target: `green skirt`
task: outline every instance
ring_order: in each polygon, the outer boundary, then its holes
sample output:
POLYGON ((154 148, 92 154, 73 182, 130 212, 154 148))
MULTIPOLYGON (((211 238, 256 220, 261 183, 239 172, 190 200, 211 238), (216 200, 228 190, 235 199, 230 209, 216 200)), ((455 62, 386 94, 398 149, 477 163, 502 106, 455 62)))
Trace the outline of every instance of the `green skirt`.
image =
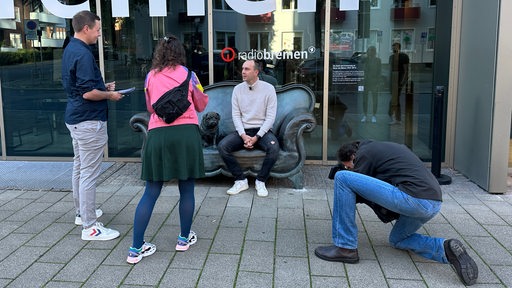
POLYGON ((189 124, 181 125, 163 127, 151 129, 148 133, 142 160, 142 167, 141 180, 152 181, 169 181, 175 179, 185 180, 191 178, 200 178, 205 177, 202 139, 197 125, 189 124))

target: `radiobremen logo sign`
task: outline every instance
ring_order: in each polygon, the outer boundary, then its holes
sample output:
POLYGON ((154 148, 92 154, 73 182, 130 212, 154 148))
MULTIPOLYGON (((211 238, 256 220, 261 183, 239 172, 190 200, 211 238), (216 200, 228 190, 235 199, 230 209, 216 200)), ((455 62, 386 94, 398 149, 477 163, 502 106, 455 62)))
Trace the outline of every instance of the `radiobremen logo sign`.
POLYGON ((308 59, 309 54, 315 53, 316 49, 314 46, 310 46, 306 51, 269 51, 266 49, 260 50, 252 49, 248 51, 244 51, 236 53, 234 49, 230 47, 226 47, 222 49, 220 55, 223 61, 227 62, 231 62, 236 58, 239 60, 301 60, 308 59))

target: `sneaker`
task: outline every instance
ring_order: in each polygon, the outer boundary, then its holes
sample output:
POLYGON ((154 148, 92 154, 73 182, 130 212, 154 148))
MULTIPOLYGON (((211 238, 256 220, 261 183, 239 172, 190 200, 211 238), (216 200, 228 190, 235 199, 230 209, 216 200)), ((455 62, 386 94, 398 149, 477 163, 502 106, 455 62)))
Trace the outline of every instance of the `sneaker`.
POLYGON ((268 192, 265 185, 265 182, 264 182, 257 180, 255 182, 255 186, 257 191, 257 195, 260 197, 264 197, 268 196, 268 192))
POLYGON ((96 222, 94 225, 88 228, 82 230, 81 240, 109 240, 117 238, 120 234, 117 230, 110 229, 103 226, 104 225, 100 222, 96 222))
MULTIPOLYGON (((80 214, 76 214, 75 217, 75 225, 80 225, 80 227, 83 223, 82 222, 81 216, 80 214)), ((99 218, 103 213, 101 209, 96 209, 96 218, 99 218)))
POLYGON ((178 236, 177 243, 175 250, 180 252, 187 251, 189 247, 197 242, 197 236, 195 232, 194 231, 190 231, 188 239, 183 237, 180 235, 178 236))
POLYGON ((231 195, 235 195, 241 192, 242 191, 247 190, 249 187, 247 178, 243 180, 236 180, 233 186, 228 190, 227 189, 227 194, 231 195))
POLYGON ((366 122, 367 120, 367 119, 366 115, 364 115, 361 120, 361 122, 366 122))
POLYGON ((443 245, 445 250, 446 257, 450 264, 453 265, 458 276, 463 283, 468 286, 475 284, 478 277, 478 269, 477 265, 473 259, 469 255, 466 251, 463 245, 459 240, 455 239, 450 239, 444 241, 443 245))
POLYGON ((372 123, 376 123, 377 121, 375 116, 372 116, 371 121, 372 123))
POLYGON ((143 257, 146 257, 151 255, 156 251, 156 247, 155 245, 150 243, 144 242, 141 248, 137 249, 137 248, 130 247, 128 253, 127 262, 131 264, 136 264, 141 261, 143 257))

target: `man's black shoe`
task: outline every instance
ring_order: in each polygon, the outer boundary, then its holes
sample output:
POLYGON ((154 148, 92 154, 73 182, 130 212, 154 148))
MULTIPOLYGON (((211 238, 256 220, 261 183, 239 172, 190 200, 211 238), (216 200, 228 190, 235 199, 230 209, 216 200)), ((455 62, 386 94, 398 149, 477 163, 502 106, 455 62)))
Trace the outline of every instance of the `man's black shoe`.
POLYGON ((456 239, 450 239, 444 241, 443 246, 444 244, 445 253, 448 260, 454 267, 458 276, 463 283, 468 286, 475 284, 478 277, 478 269, 477 265, 473 259, 469 255, 460 241, 456 239))
POLYGON ((320 258, 327 261, 331 261, 349 263, 355 263, 359 262, 359 258, 357 249, 351 249, 341 248, 334 245, 330 246, 323 246, 315 248, 315 255, 320 258))

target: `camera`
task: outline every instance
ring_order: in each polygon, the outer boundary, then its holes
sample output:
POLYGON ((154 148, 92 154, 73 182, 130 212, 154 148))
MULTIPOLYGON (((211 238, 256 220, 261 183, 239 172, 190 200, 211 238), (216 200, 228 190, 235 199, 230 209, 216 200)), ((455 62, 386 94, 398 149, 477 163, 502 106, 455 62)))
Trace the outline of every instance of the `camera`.
POLYGON ((331 167, 328 177, 328 179, 329 179, 333 180, 335 175, 338 171, 345 170, 347 170, 347 168, 346 166, 342 164, 338 164, 338 165, 331 167))

